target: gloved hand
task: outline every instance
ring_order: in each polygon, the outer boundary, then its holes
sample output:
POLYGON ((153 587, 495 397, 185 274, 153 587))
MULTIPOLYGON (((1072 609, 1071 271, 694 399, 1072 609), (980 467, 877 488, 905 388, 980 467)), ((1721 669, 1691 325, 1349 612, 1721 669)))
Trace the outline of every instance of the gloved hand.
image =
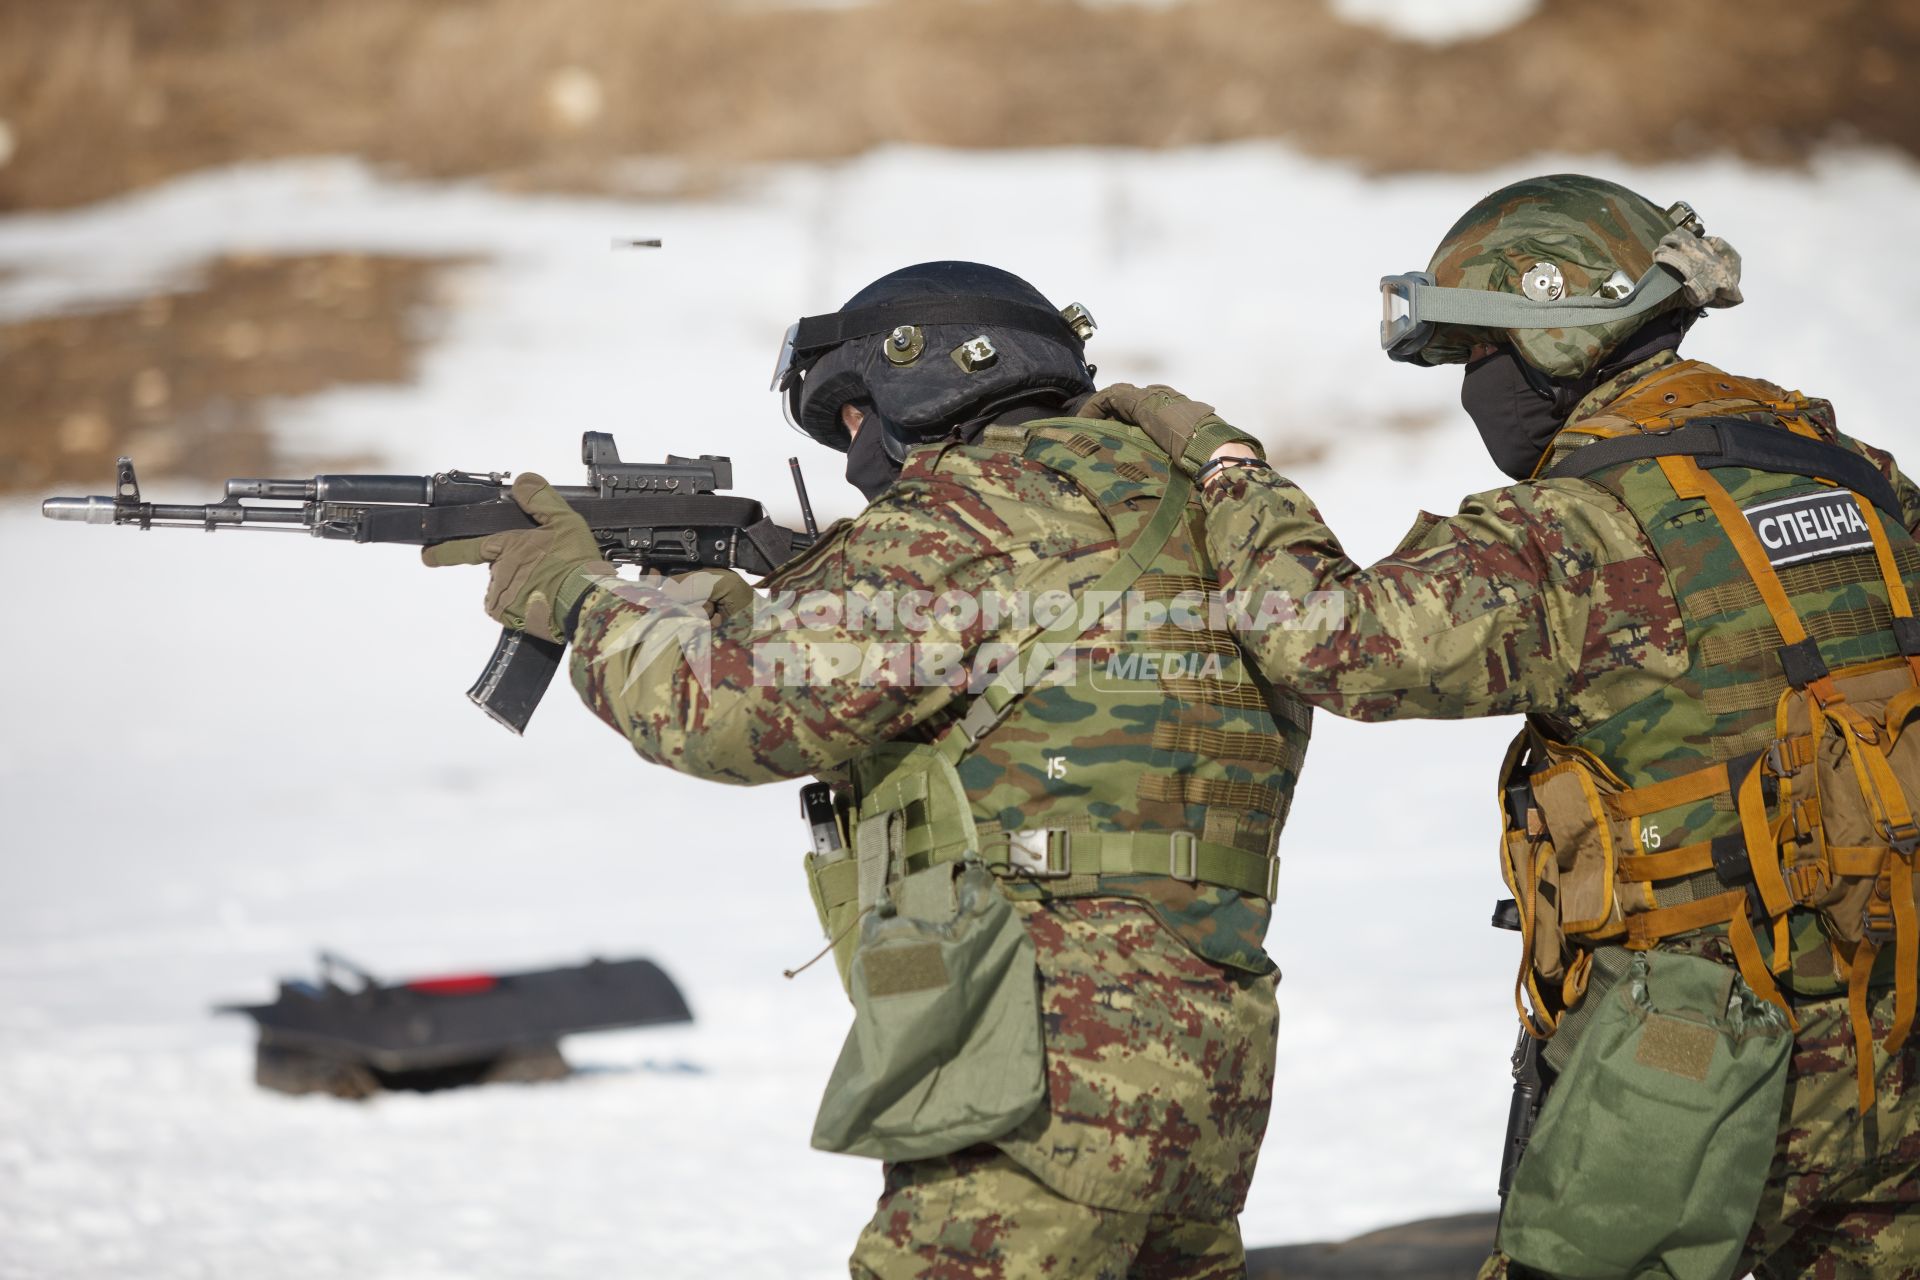
POLYGON ((598 579, 612 578, 616 570, 605 561, 589 527, 542 476, 523 472, 512 484, 510 495, 539 527, 446 542, 422 549, 422 561, 430 567, 485 563, 493 566, 484 610, 507 628, 560 644, 569 640, 562 632, 567 614, 598 579))
POLYGON ((1264 460, 1264 451, 1257 440, 1221 419, 1210 405, 1190 399, 1170 387, 1157 384, 1143 388, 1121 382, 1096 392, 1079 411, 1079 416, 1127 422, 1142 429, 1189 476, 1196 474, 1223 444, 1243 444, 1264 460))

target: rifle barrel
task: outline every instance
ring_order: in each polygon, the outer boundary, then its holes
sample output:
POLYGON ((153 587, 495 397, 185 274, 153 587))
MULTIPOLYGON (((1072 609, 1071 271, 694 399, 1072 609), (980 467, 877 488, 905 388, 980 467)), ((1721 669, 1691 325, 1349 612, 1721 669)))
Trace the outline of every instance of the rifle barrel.
POLYGON ((260 526, 304 526, 310 523, 312 512, 308 507, 282 506, 247 506, 235 501, 205 505, 155 504, 116 500, 112 497, 95 495, 86 497, 57 497, 43 500, 42 511, 44 518, 100 524, 136 524, 146 527, 192 527, 210 530, 221 527, 260 526))

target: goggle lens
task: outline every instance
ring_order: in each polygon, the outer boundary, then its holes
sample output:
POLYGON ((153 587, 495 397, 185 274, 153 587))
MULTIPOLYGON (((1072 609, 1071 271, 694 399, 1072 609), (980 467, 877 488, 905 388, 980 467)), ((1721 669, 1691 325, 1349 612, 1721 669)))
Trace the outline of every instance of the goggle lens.
POLYGON ((769 389, 773 391, 781 391, 785 390, 794 374, 796 340, 800 324, 796 322, 788 327, 784 337, 770 384, 769 389))
POLYGON ((1431 337, 1434 326, 1419 320, 1414 295, 1417 288, 1434 284, 1429 273, 1415 272, 1381 279, 1382 317, 1380 329, 1381 347, 1397 360, 1413 360, 1431 337))

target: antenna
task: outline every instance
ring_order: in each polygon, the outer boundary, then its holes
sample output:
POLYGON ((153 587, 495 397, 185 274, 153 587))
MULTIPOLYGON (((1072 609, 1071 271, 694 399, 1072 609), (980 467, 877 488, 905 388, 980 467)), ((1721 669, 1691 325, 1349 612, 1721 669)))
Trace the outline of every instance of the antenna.
POLYGON ((811 537, 817 537, 818 529, 810 503, 799 459, 795 456, 789 459, 790 469, 796 488, 806 533, 811 537))

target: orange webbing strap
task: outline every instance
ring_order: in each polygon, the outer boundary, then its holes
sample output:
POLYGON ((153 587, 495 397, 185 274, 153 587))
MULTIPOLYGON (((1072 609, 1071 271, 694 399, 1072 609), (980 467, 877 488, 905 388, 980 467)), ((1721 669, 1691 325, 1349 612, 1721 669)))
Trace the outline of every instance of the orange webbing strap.
POLYGON ((1785 1013, 1791 1029, 1798 1034, 1800 1023, 1768 970, 1754 934, 1743 901, 1729 920, 1729 936, 1740 972, 1756 995, 1773 1003, 1785 1013))
POLYGON ((1618 793, 1608 798, 1607 803, 1616 815, 1624 819, 1634 818, 1725 794, 1730 790, 1730 782, 1725 763, 1721 762, 1667 780, 1618 793))
POLYGON ((1856 946, 1848 964, 1848 993, 1849 1015, 1856 1053, 1856 1071, 1861 1118, 1865 1117, 1872 1107, 1876 1096, 1873 1061, 1873 1038, 1868 1000, 1869 978, 1877 956, 1877 947, 1869 940, 1864 940, 1856 946))
MULTIPOLYGON (((1753 581, 1787 648, 1804 643, 1809 636, 1756 534, 1724 486, 1689 455, 1664 456, 1659 460, 1678 496, 1705 498, 1753 581)), ((1841 697, 1829 674, 1810 682, 1807 688, 1823 706, 1841 697)))
POLYGON ((1655 882, 1703 872, 1712 868, 1712 841, 1704 841, 1669 850, 1652 853, 1627 855, 1618 860, 1617 879, 1629 882, 1655 882))
MULTIPOLYGON (((1880 514, 1870 501, 1857 504, 1861 510, 1872 538, 1877 562, 1887 592, 1893 616, 1897 619, 1910 619, 1914 617, 1912 605, 1904 583, 1900 576, 1896 560, 1880 514)), ((1920 683, 1920 654, 1906 654, 1906 659, 1916 681, 1920 683)))
MULTIPOLYGON (((1807 641, 1808 635, 1758 537, 1723 485, 1688 456, 1665 456, 1659 462, 1678 496, 1705 498, 1760 594, 1785 646, 1791 648, 1807 641)), ((1757 762, 1741 781, 1736 800, 1756 885, 1768 915, 1776 917, 1788 910, 1792 902, 1781 874, 1777 848, 1761 788, 1763 769, 1757 762)), ((1819 707, 1844 706, 1844 700, 1830 675, 1823 674, 1806 686, 1819 707)))
POLYGON ((1782 874, 1777 829, 1767 812, 1762 783, 1764 765, 1757 761, 1749 770, 1738 789, 1736 807, 1747 847, 1749 863, 1762 904, 1770 916, 1779 917, 1794 905, 1782 874))
POLYGON ((1891 892, 1895 931, 1896 961, 1896 998, 1895 1017, 1887 1039, 1888 1053, 1897 1054, 1906 1041, 1914 1025, 1920 978, 1920 923, 1916 919, 1913 854, 1903 856, 1896 852, 1891 857, 1891 892))
POLYGON ((1691 902, 1627 917, 1627 948, 1646 951, 1661 939, 1717 924, 1726 924, 1740 973, 1754 994, 1779 1006, 1796 1032, 1800 1029, 1798 1021, 1770 973, 1748 919, 1748 894, 1742 889, 1691 902))
MULTIPOLYGON (((1910 857, 1894 852, 1885 853, 1888 861, 1875 892, 1885 887, 1890 893, 1895 951, 1895 1015, 1884 1044, 1889 1057, 1899 1055, 1913 1028, 1916 999, 1916 965, 1920 963, 1920 941, 1916 935, 1913 864, 1910 857)), ((1871 934, 1858 943, 1847 963, 1849 1014, 1854 1043, 1861 1112, 1863 1116, 1872 1107, 1876 1094, 1873 1072, 1873 1040, 1869 1004, 1870 980, 1881 946, 1871 934)))

